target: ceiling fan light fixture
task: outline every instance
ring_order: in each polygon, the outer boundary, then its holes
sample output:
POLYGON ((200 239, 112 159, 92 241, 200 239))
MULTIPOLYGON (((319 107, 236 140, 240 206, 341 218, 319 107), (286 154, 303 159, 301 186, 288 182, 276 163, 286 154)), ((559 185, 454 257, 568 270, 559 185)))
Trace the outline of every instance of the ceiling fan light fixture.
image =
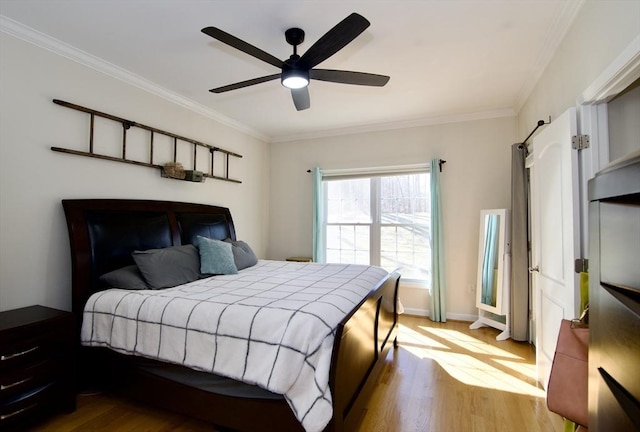
POLYGON ((293 47, 293 54, 286 60, 282 60, 216 27, 207 27, 202 29, 203 33, 227 45, 279 69, 282 72, 234 83, 208 90, 213 93, 221 93, 255 85, 280 78, 282 86, 291 90, 291 95, 295 106, 298 111, 308 109, 310 105, 308 87, 311 79, 327 82, 365 86, 384 86, 390 80, 389 76, 368 73, 343 70, 315 69, 315 67, 342 49, 369 27, 370 23, 366 18, 354 12, 340 22, 322 36, 301 56, 297 54, 297 48, 305 40, 305 32, 299 28, 290 28, 285 31, 285 41, 293 47))
POLYGON ((283 86, 292 89, 299 89, 308 86, 309 82, 309 75, 308 71, 299 69, 295 69, 291 68, 293 69, 283 70, 281 77, 281 82, 283 86))

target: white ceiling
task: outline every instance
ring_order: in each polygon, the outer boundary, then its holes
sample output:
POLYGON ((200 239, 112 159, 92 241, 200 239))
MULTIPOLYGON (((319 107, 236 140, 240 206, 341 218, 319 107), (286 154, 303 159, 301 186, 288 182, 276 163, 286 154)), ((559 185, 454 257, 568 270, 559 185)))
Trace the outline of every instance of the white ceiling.
POLYGON ((189 106, 269 141, 280 141, 352 131, 391 128, 468 119, 513 115, 518 112, 548 62, 584 0, 445 0, 343 1, 278 0, 274 1, 158 0, 0 0, 1 30, 64 53, 68 56, 189 106), (351 43, 317 67, 327 69, 342 69, 389 75, 392 80, 384 87, 364 87, 312 81, 309 88, 311 109, 296 112, 289 92, 277 80, 221 94, 210 93, 207 89, 279 72, 276 68, 214 40, 199 30, 208 26, 217 27, 283 60, 290 56, 292 48, 284 40, 284 30, 300 26, 306 33, 305 42, 298 48, 301 53, 351 12, 357 12, 371 21, 371 26, 351 43))

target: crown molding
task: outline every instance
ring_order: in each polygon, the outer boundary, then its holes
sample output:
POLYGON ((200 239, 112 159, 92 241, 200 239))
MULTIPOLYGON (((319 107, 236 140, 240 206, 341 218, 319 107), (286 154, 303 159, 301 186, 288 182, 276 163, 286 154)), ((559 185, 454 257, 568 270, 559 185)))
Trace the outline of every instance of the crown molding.
POLYGON ((560 12, 557 16, 550 29, 543 47, 538 55, 536 60, 532 67, 530 72, 514 103, 514 108, 516 112, 520 112, 539 80, 551 61, 563 39, 566 35, 586 0, 580 0, 576 1, 564 1, 560 12))
POLYGON ((66 58, 104 74, 150 93, 189 110, 209 118, 231 128, 268 143, 270 138, 264 134, 221 114, 218 112, 163 87, 145 78, 72 46, 50 36, 33 29, 3 15, 0 15, 0 31, 66 58))
POLYGON ((480 111, 476 112, 410 119, 401 120, 392 122, 368 124, 364 125, 354 125, 345 127, 297 134, 282 135, 271 138, 271 143, 279 143, 317 139, 338 136, 385 131, 399 129, 404 129, 445 124, 467 122, 473 121, 516 116, 516 112, 510 108, 496 110, 480 111))
POLYGON ((634 82, 640 77, 640 36, 637 36, 578 98, 578 104, 596 104, 604 102, 608 102, 634 82))
MULTIPOLYGON (((356 124, 344 127, 289 134, 270 136, 254 129, 223 115, 218 112, 163 87, 145 78, 47 35, 0 14, 0 31, 49 51, 162 98, 182 107, 216 121, 231 128, 267 143, 276 143, 315 139, 338 136, 429 126, 440 124, 454 123, 505 117, 515 117, 518 111, 511 108, 428 117, 406 119, 390 122, 362 124, 356 124)), ((585 0, 581 0, 578 4, 582 4, 585 0)))

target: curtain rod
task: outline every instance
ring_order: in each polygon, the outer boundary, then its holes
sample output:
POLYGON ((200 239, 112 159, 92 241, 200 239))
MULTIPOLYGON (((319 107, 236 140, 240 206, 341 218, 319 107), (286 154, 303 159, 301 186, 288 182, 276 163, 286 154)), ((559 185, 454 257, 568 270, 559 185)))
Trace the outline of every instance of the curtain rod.
MULTIPOLYGON (((442 166, 448 161, 441 159, 439 159, 439 167, 441 173, 442 171, 442 166)), ((310 173, 311 173, 311 169, 309 169, 305 172, 310 173)))
POLYGON ((531 132, 520 144, 522 145, 526 144, 526 143, 531 136, 535 133, 538 128, 544 125, 552 123, 551 122, 551 116, 549 116, 549 118, 548 122, 543 121, 545 120, 540 120, 538 121, 536 126, 531 132))

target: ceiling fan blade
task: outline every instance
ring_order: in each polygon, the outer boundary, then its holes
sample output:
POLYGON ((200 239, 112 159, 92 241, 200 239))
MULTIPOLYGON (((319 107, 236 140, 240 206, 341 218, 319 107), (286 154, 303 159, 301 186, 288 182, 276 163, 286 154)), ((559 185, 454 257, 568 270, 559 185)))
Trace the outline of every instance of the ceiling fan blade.
POLYGON ((325 34, 308 49, 300 59, 311 69, 334 54, 348 44, 367 28, 371 24, 367 19, 356 13, 352 13, 325 34))
POLYGON ((239 82, 232 84, 220 87, 209 90, 210 92, 215 93, 221 93, 254 85, 280 78, 281 73, 265 76, 244 81, 239 82))
POLYGON ((307 109, 310 107, 310 99, 308 89, 308 87, 304 87, 299 89, 292 89, 291 92, 294 104, 297 110, 299 111, 307 109))
POLYGON ((388 82, 390 78, 389 76, 374 74, 359 72, 339 70, 315 69, 309 70, 309 76, 311 79, 346 84, 370 86, 384 86, 388 82))
POLYGON ((268 53, 242 40, 215 27, 207 27, 200 30, 204 33, 232 47, 272 65, 278 68, 282 68, 284 64, 283 61, 268 53))

